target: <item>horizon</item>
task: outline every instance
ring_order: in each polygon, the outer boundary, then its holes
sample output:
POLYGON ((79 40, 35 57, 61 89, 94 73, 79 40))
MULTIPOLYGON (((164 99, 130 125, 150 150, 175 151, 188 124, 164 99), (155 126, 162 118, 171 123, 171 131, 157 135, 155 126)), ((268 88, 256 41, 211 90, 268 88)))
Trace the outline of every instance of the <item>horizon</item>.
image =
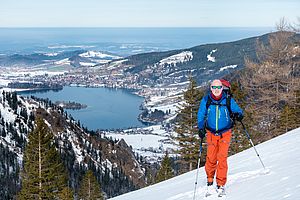
POLYGON ((0 27, 0 29, 35 29, 56 28, 63 28, 70 29, 74 28, 79 29, 91 28, 92 29, 96 28, 103 29, 107 28, 116 29, 140 29, 145 28, 145 29, 149 28, 158 29, 171 29, 175 28, 200 29, 204 28, 203 29, 226 28, 269 28, 274 29, 274 27, 270 26, 220 26, 208 27, 210 26, 204 27, 187 27, 181 26, 175 27, 166 27, 168 26, 162 27, 154 27, 149 26, 141 27, 95 27, 73 27, 61 26, 54 27, 56 26, 50 27, 52 26, 46 27, 46 26, 44 27, 0 27))
POLYGON ((262 35, 272 32, 274 32, 274 28, 268 27, 191 27, 189 28, 179 27, 110 27, 106 28, 102 27, 17 27, 9 27, 5 28, 1 27, 0 30, 0 53, 19 53, 26 54, 37 51, 49 51, 53 52, 54 48, 48 48, 49 45, 65 45, 76 44, 84 45, 93 44, 93 47, 87 48, 91 50, 105 51, 122 55, 130 55, 140 53, 156 51, 164 51, 176 49, 188 48, 203 44, 229 42, 262 35), (124 45, 131 44, 124 49, 124 45), (132 45, 133 44, 141 44, 139 45, 132 45))
POLYGON ((28 0, 24 0, 19 2, 13 1, 5 1, 1 3, 0 14, 0 27, 84 27, 268 27, 273 26, 283 17, 292 22, 297 20, 297 14, 300 7, 300 1, 294 0, 267 0, 262 2, 258 0, 247 1, 229 0, 221 0, 217 2, 206 0, 189 0, 188 2, 177 0, 166 0, 162 1, 158 0, 112 0, 108 1, 100 0, 89 0, 85 1, 73 0, 66 0, 62 1, 58 0, 46 1, 28 0))

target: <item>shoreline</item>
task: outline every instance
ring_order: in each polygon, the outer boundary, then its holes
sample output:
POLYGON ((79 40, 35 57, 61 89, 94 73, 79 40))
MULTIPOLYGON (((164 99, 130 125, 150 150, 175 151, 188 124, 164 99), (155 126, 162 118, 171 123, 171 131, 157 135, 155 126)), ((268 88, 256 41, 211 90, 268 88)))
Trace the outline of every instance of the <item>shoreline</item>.
MULTIPOLYGON (((69 85, 65 85, 64 84, 63 89, 57 91, 62 91, 65 87, 80 88, 92 88, 96 89, 99 88, 103 88, 111 90, 123 90, 127 92, 128 94, 143 98, 142 102, 138 105, 139 113, 135 117, 141 124, 142 125, 133 126, 131 125, 120 128, 115 127, 109 128, 102 128, 97 130, 114 130, 119 129, 126 130, 134 128, 143 128, 147 127, 151 125, 155 125, 155 124, 147 122, 144 121, 139 119, 139 115, 145 110, 143 109, 142 108, 142 104, 143 105, 145 101, 145 97, 137 94, 138 90, 130 88, 109 87, 103 85, 99 86, 91 85, 83 85, 85 84, 77 85, 71 84, 69 85)), ((34 88, 25 88, 27 89, 19 88, 10 88, 6 87, 1 89, 11 92, 15 92, 19 95, 36 96, 33 94, 28 95, 27 93, 33 93, 31 92, 38 93, 46 93, 50 91, 56 91, 52 89, 46 89, 42 88, 38 89, 34 88)), ((82 110, 85 108, 79 109, 72 109, 63 107, 64 109, 69 110, 82 110)), ((88 129, 93 130, 95 129, 91 127, 87 127, 88 129)), ((69 101, 63 100, 64 102, 68 102, 69 101)), ((57 105, 59 105, 54 102, 53 103, 57 105)), ((76 119, 80 121, 82 120, 78 119, 76 119)))

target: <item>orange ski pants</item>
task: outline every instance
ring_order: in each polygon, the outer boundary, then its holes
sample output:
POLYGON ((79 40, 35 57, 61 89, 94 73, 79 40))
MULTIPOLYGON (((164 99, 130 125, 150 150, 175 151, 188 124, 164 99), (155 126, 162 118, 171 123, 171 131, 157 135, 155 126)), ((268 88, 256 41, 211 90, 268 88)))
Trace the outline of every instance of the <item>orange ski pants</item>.
POLYGON ((227 178, 228 165, 227 164, 228 151, 230 143, 232 133, 231 129, 226 132, 224 132, 221 136, 217 136, 207 130, 207 153, 205 167, 208 182, 213 182, 214 177, 216 172, 216 179, 217 185, 222 186, 226 184, 227 178))

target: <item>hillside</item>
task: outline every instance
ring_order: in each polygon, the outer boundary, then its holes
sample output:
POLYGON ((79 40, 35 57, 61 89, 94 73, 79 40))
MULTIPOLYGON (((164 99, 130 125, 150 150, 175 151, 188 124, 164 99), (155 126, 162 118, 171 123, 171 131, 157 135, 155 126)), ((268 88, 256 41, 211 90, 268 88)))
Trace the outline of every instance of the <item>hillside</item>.
MULTIPOLYGON (((300 138, 300 128, 299 128, 272 139, 257 146, 257 149, 263 161, 267 168, 268 172, 263 170, 261 163, 252 148, 232 156, 228 158, 229 167, 227 188, 227 199, 234 200, 251 200, 255 199, 264 200, 276 200, 289 199, 294 200, 299 198, 300 194, 300 186, 298 178, 300 177, 300 148, 299 144, 300 138)), ((196 170, 184 174, 160 183, 126 194, 111 199, 113 200, 137 200, 141 199, 146 200, 192 200, 195 182, 196 170)), ((196 199, 203 199, 206 182, 206 175, 203 167, 199 170, 198 187, 196 199)))
MULTIPOLYGON (((268 46, 268 37, 272 34, 278 33, 270 33, 261 36, 253 37, 231 42, 199 45, 191 48, 138 54, 123 58, 110 53, 104 52, 81 50, 62 52, 55 52, 51 54, 46 54, 38 53, 27 55, 23 55, 17 54, 0 56, 0 70, 3 70, 3 74, 7 74, 10 76, 18 76, 18 80, 23 80, 30 81, 28 75, 37 75, 32 70, 43 71, 46 77, 31 77, 43 82, 46 81, 60 83, 64 85, 77 84, 92 86, 99 85, 104 85, 108 87, 116 87, 129 89, 146 90, 153 87, 160 88, 184 87, 187 83, 188 78, 191 74, 197 80, 198 84, 202 84, 209 80, 226 76, 245 67, 245 57, 253 60, 257 60, 257 41, 268 46), (54 74, 54 72, 60 73, 56 76, 49 78, 48 74, 54 74), (11 67, 16 67, 15 71, 19 73, 10 73, 11 67), (19 68, 30 67, 31 70, 19 68)), ((295 34, 289 39, 296 41, 300 41, 300 34, 295 34)), ((2 75, 4 80, 8 78, 2 75)))
MULTIPOLYGON (((112 61, 108 64, 104 65, 102 69, 112 69, 112 73, 116 74, 115 78, 119 84, 114 85, 122 85, 127 87, 132 85, 134 88, 147 90, 149 88, 170 88, 186 86, 188 81, 189 76, 193 76, 199 85, 203 84, 208 81, 228 75, 234 76, 235 72, 244 69, 245 65, 245 57, 253 61, 257 61, 257 47, 258 43, 269 46, 269 37, 273 34, 279 34, 276 32, 254 37, 248 38, 236 41, 230 42, 200 45, 191 48, 174 50, 169 51, 138 54, 130 56, 121 61, 112 61)), ((300 34, 294 34, 289 39, 291 42, 300 41, 300 34)))
POLYGON ((99 64, 107 63, 115 59, 120 59, 121 57, 114 55, 110 53, 94 51, 78 50, 73 50, 75 51, 70 51, 50 53, 42 53, 24 54, 26 55, 21 54, 5 55, 0 56, 0 67, 17 67, 15 66, 24 67, 34 67, 49 66, 47 67, 54 66, 70 66, 74 67, 87 66, 95 66, 99 64))
MULTIPOLYGON (((124 58, 106 53, 93 51, 81 50, 66 52, 54 52, 50 54, 14 55, 9 56, 7 55, 0 56, 0 86, 7 87, 9 83, 17 81, 22 82, 40 82, 49 85, 54 83, 65 86, 103 87, 128 89, 136 94, 145 98, 143 107, 147 107, 148 111, 142 114, 140 119, 147 122, 156 121, 160 121, 165 117, 158 113, 150 113, 148 105, 153 104, 153 98, 160 97, 160 102, 154 103, 159 106, 178 102, 176 97, 186 89, 189 82, 188 77, 193 76, 199 86, 204 85, 210 80, 227 76, 231 79, 237 78, 245 66, 245 57, 255 61, 256 60, 257 46, 258 41, 268 46, 268 37, 272 34, 278 33, 270 33, 265 35, 254 37, 232 42, 209 44, 201 45, 186 49, 181 49, 161 52, 157 52, 138 54, 124 58), (37 65, 26 61, 27 59, 39 62, 37 65)), ((296 41, 300 41, 300 34, 293 34, 290 39, 296 41)))
POLYGON ((55 143, 65 166, 68 170, 69 174, 69 185, 76 191, 80 183, 82 176, 87 169, 91 169, 96 175, 101 184, 102 189, 109 198, 144 186, 145 184, 145 172, 133 153, 132 149, 128 146, 124 140, 113 140, 97 134, 84 128, 61 108, 49 101, 35 98, 25 98, 12 93, 0 89, 0 173, 0 187, 1 185, 0 195, 5 199, 11 199, 16 193, 20 187, 19 175, 22 168, 23 155, 24 149, 27 139, 28 133, 32 131, 34 126, 34 120, 37 116, 41 116, 55 136, 55 143))
POLYGON ((256 49, 257 41, 260 41, 266 44, 269 34, 261 36, 243 39, 238 41, 222 43, 200 45, 191 48, 162 52, 139 54, 128 57, 124 65, 132 66, 127 70, 127 72, 139 74, 139 82, 146 84, 152 83, 155 84, 173 84, 187 81, 188 75, 193 75, 200 84, 208 80, 213 79, 216 77, 221 77, 230 73, 230 72, 244 68, 244 58, 247 57, 256 60, 256 49))

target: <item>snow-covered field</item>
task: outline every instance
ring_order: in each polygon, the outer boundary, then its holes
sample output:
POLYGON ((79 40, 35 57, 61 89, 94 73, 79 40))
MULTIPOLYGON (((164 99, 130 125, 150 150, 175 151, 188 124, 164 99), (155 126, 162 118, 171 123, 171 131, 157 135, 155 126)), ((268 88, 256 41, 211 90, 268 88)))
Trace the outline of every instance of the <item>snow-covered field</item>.
MULTIPOLYGON (((269 174, 265 172, 253 148, 244 151, 229 158, 228 161, 229 166, 228 179, 226 187, 227 195, 227 199, 234 200, 296 200, 300 199, 300 185, 299 181, 300 173, 300 128, 299 128, 256 146, 261 158, 269 171, 269 174)), ((154 185, 129 193, 111 199, 113 200, 188 200, 192 200, 195 183, 196 173, 197 169, 184 174, 154 185)), ((196 196, 196 200, 204 199, 204 193, 206 186, 206 175, 203 167, 199 169, 198 182, 196 196)), ((206 200, 221 199, 214 196, 206 200)))
POLYGON ((119 59, 123 57, 121 57, 112 55, 96 51, 87 51, 87 52, 80 54, 79 55, 79 56, 87 58, 106 58, 119 59))
POLYGON ((207 56, 207 60, 212 62, 216 62, 216 61, 215 57, 214 57, 211 55, 217 51, 217 49, 215 49, 211 51, 207 56))
POLYGON ((111 132, 106 134, 106 137, 110 137, 115 138, 119 140, 123 138, 129 146, 131 146, 133 151, 146 158, 148 162, 157 162, 160 158, 164 156, 166 151, 171 152, 171 149, 175 149, 177 147, 173 144, 171 144, 170 133, 168 133, 163 129, 162 129, 161 125, 154 125, 156 126, 151 126, 144 128, 140 128, 137 130, 127 130, 121 133, 115 133, 111 132))
MULTIPOLYGON (((54 76, 63 75, 68 72, 68 68, 63 69, 59 69, 54 67, 53 68, 45 66, 36 67, 38 66, 36 66, 31 68, 27 67, 1 67, 0 70, 0 87, 6 87, 9 83, 17 81, 20 82, 30 82, 34 81, 32 79, 38 76, 43 76, 47 75, 49 77, 54 76)), ((60 64, 67 62, 64 58, 64 61, 59 61, 57 62, 61 62, 60 64)))
POLYGON ((233 69, 237 67, 237 65, 228 65, 230 66, 225 66, 220 68, 219 71, 221 72, 228 69, 233 69))
POLYGON ((163 59, 159 61, 160 66, 161 65, 168 64, 173 64, 187 62, 193 59, 193 53, 189 51, 184 51, 178 54, 174 55, 173 55, 169 57, 163 59))

